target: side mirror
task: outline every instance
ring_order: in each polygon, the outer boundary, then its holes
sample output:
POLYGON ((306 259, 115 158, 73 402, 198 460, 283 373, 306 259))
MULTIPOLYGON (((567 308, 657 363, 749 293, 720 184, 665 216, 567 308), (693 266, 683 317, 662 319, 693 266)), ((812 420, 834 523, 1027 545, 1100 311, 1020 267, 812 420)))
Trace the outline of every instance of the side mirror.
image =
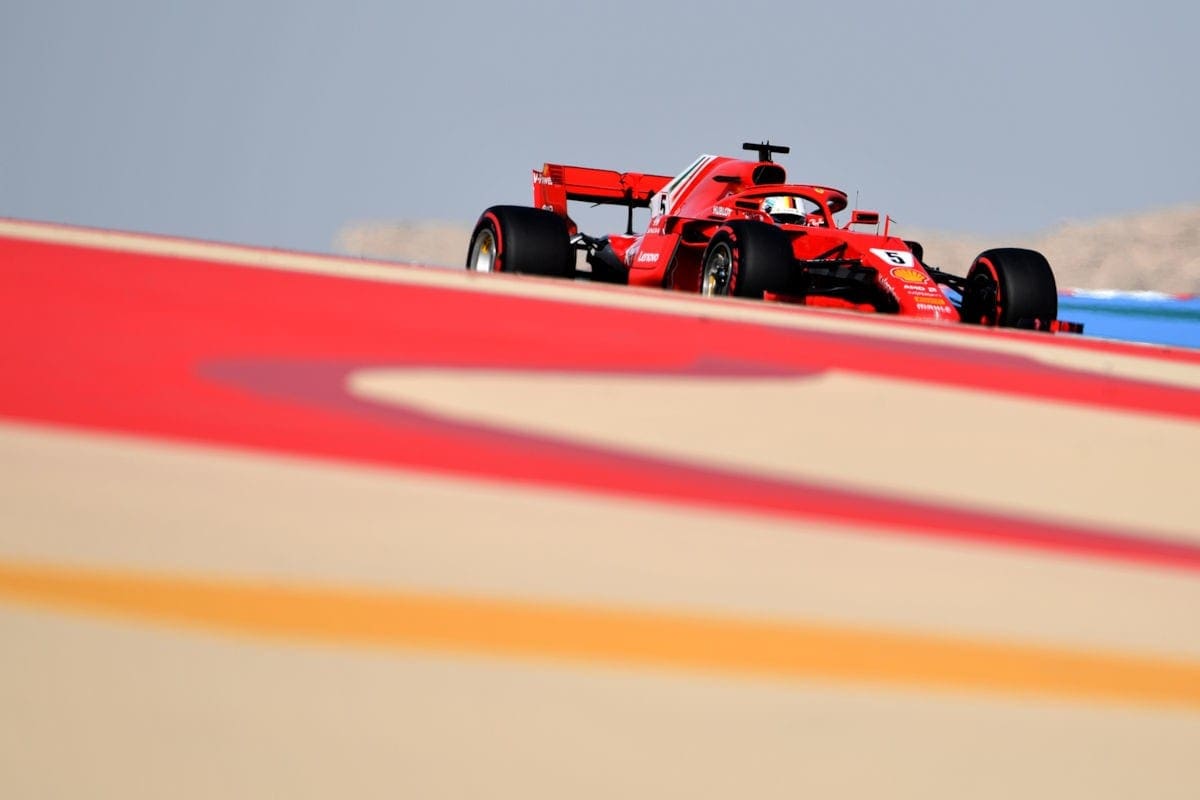
POLYGON ((878 225, 880 218, 879 213, 875 211, 855 210, 852 213, 849 225, 863 224, 864 225, 878 225))

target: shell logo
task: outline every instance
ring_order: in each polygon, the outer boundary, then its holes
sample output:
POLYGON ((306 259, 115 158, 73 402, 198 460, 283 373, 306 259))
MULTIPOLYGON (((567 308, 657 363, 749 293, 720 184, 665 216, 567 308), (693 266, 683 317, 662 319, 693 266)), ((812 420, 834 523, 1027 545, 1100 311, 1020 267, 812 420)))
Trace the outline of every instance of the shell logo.
POLYGON ((926 276, 921 270, 913 268, 892 268, 891 275, 904 282, 909 283, 926 283, 926 276))

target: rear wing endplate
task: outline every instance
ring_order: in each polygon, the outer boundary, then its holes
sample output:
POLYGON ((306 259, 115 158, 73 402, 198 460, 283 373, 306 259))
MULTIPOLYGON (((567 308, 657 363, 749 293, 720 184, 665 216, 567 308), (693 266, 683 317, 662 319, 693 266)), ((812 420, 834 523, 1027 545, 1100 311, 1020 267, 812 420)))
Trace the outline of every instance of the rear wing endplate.
POLYGON ((533 171, 533 205, 538 208, 549 210, 567 217, 567 200, 573 200, 599 204, 621 205, 629 207, 631 217, 633 208, 648 208, 651 198, 662 189, 673 177, 565 165, 545 164, 541 171, 533 171))

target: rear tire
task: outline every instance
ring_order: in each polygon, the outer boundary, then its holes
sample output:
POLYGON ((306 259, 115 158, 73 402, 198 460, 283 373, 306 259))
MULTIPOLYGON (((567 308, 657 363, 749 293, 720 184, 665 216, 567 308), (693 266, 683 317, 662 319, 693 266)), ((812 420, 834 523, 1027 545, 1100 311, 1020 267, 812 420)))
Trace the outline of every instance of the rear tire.
POLYGON ((575 275, 575 253, 565 219, 552 212, 525 206, 493 206, 481 215, 471 237, 466 267, 470 271, 520 273, 569 278, 575 275))
POLYGON ((1004 327, 1013 327, 1036 320, 1047 323, 1057 318, 1057 286, 1051 267, 1043 255, 1033 250, 1014 248, 999 248, 983 252, 976 258, 967 275, 961 310, 963 322, 1004 327))
POLYGON ((755 221, 736 221, 723 226, 711 239, 702 259, 701 294, 708 296, 733 296, 762 299, 765 292, 784 294, 792 281, 794 258, 789 235, 774 226, 755 221))

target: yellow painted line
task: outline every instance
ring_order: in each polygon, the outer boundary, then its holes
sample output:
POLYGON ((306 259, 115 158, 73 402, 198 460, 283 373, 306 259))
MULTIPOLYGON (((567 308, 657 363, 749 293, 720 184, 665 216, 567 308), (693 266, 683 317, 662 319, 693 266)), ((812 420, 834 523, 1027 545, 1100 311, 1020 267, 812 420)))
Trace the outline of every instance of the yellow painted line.
POLYGON ((780 679, 822 679, 1166 706, 1200 710, 1200 663, 1087 652, 802 623, 708 617, 436 595, 169 576, 135 572, 90 570, 0 561, 0 599, 68 612, 117 617, 244 635, 367 647, 406 648, 709 672, 780 679))

